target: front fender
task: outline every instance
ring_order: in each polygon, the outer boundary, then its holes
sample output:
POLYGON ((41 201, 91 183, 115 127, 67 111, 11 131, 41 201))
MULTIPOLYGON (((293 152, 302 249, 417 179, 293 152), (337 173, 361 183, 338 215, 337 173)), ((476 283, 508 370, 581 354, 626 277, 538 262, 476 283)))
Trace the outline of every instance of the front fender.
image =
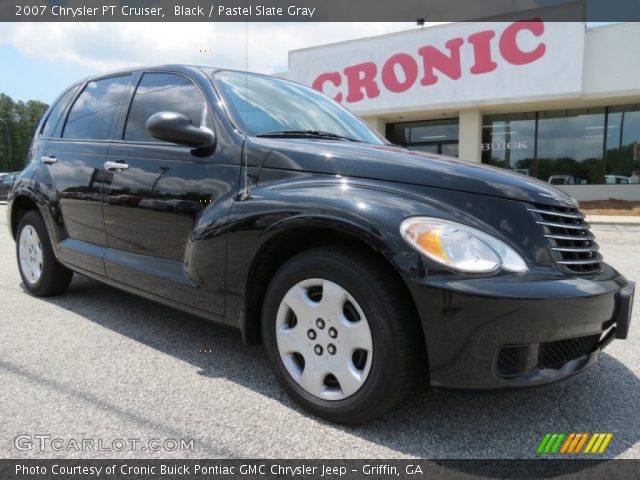
MULTIPOLYGON (((440 266, 420 255, 402 238, 399 228, 402 221, 411 216, 433 216, 469 225, 501 239, 515 248, 528 263, 541 265, 551 262, 543 236, 539 235, 532 216, 526 213, 526 203, 513 200, 445 189, 387 182, 356 177, 345 177, 288 170, 263 168, 255 178, 249 199, 233 202, 224 230, 227 234, 227 280, 228 306, 243 305, 248 283, 252 275, 252 267, 276 236, 299 229, 306 229, 304 238, 317 245, 308 229, 313 228, 338 231, 363 242, 386 257, 406 280, 416 274, 422 275, 449 274, 440 266)), ((227 319, 236 318, 243 309, 231 307, 228 311, 227 319)))
POLYGON ((410 193, 397 191, 374 182, 321 176, 311 177, 286 181, 252 188, 250 200, 234 203, 228 225, 230 254, 235 251, 241 257, 252 261, 255 256, 270 239, 287 231, 313 227, 334 230, 350 235, 366 243, 376 251, 403 252, 411 250, 399 234, 399 226, 404 218, 414 215, 442 215, 445 209, 451 209, 435 200, 427 204, 424 198, 413 198, 410 193))
POLYGON ((253 189, 251 198, 248 202, 235 204, 231 214, 232 231, 237 231, 240 224, 243 231, 247 227, 259 234, 259 241, 263 242, 286 229, 301 227, 319 227, 339 230, 354 236, 380 251, 406 252, 411 250, 400 234, 399 227, 404 218, 417 215, 437 216, 454 220, 466 214, 436 196, 427 196, 393 184, 363 179, 328 176, 309 176, 304 178, 271 184, 253 189))
POLYGON ((416 265, 417 255, 400 235, 399 226, 404 219, 413 215, 430 215, 454 218, 464 214, 437 198, 429 198, 405 188, 384 182, 324 175, 303 174, 291 171, 263 169, 247 200, 234 202, 226 225, 228 258, 227 267, 227 280, 228 304, 227 321, 234 323, 243 306, 247 286, 255 263, 276 237, 293 233, 300 229, 317 228, 324 231, 333 230, 365 243, 391 260, 398 269, 407 271, 416 265))

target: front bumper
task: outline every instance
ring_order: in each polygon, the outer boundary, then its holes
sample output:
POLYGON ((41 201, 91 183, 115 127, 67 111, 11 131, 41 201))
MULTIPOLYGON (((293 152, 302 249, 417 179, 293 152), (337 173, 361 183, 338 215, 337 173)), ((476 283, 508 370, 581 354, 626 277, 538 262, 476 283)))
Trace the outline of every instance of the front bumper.
POLYGON ((631 314, 634 285, 606 264, 598 277, 568 277, 557 273, 545 272, 530 273, 524 276, 506 274, 488 278, 472 278, 455 275, 425 276, 411 275, 407 283, 414 299, 422 322, 427 347, 431 385, 435 387, 463 389, 498 389, 542 384, 565 378, 586 369, 597 361, 599 353, 613 338, 626 338, 631 314))

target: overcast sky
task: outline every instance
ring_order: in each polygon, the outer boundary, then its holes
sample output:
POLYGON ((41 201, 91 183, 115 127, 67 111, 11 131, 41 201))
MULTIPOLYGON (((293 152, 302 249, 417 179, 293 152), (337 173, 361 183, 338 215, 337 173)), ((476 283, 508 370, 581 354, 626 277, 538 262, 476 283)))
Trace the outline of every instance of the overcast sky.
POLYGON ((49 103, 69 84, 86 76, 128 66, 173 63, 194 63, 241 69, 245 69, 245 37, 248 42, 248 70, 266 73, 287 72, 288 50, 416 28, 415 23, 195 23, 0 23, 0 92, 7 94, 16 100, 38 99, 49 103))
MULTIPOLYGON (((265 73, 276 73, 288 70, 288 51, 306 47, 418 28, 414 22, 400 23, 378 23, 356 22, 324 23, 310 22, 288 23, 197 22, 183 23, 0 23, 0 91, 17 100, 37 99, 49 103, 68 85, 86 76, 130 66, 176 63, 197 63, 230 68, 245 69, 245 44, 248 48, 247 70, 265 73)), ((604 23, 588 23, 587 26, 598 26, 604 23)))

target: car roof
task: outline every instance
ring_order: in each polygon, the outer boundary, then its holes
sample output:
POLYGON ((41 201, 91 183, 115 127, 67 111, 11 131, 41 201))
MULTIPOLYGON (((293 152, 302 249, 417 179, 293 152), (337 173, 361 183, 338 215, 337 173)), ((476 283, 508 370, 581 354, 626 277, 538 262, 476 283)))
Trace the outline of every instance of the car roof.
POLYGON ((266 74, 229 68, 224 68, 201 64, 165 64, 163 65, 145 65, 120 69, 93 75, 84 78, 74 83, 74 85, 119 75, 132 73, 143 70, 167 70, 187 73, 197 71, 203 74, 211 74, 220 71, 228 71, 240 73, 247 73, 259 76, 265 76, 291 82, 291 80, 266 74))

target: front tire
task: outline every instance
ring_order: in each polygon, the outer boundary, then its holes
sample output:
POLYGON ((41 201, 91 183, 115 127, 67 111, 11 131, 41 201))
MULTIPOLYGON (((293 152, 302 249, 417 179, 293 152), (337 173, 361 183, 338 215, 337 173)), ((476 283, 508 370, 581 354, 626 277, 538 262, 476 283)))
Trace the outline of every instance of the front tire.
POLYGON ((23 216, 18 226, 16 240, 16 249, 18 265, 24 287, 32 294, 42 297, 57 295, 65 292, 71 281, 73 272, 59 263, 55 257, 44 222, 40 214, 35 211, 30 211, 23 216))
POLYGON ((330 421, 347 424, 359 424, 371 421, 398 405, 407 396, 417 379, 423 355, 422 335, 411 299, 395 276, 395 272, 379 258, 351 248, 317 248, 303 252, 286 262, 274 276, 267 290, 262 313, 262 331, 266 352, 276 376, 284 389, 305 410, 330 421))

